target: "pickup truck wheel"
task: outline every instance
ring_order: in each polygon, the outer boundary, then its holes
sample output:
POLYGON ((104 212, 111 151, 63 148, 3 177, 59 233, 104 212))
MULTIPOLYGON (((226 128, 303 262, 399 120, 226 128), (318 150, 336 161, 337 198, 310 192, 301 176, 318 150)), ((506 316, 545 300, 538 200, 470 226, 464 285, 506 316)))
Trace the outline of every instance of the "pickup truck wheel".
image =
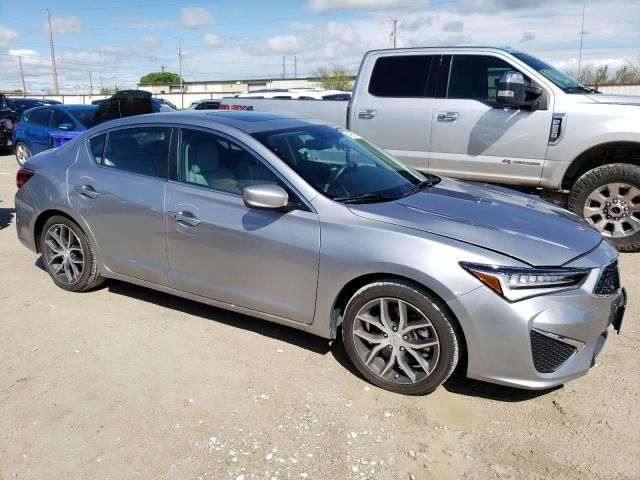
POLYGON ((579 178, 573 186, 569 195, 568 208, 576 214, 584 217, 586 221, 595 227, 616 246, 620 252, 633 252, 640 251, 640 167, 629 164, 610 164, 601 166, 587 172, 579 178))
POLYGON ((20 166, 24 165, 25 161, 31 156, 31 153, 26 145, 22 142, 17 142, 15 146, 15 154, 17 162, 20 166))

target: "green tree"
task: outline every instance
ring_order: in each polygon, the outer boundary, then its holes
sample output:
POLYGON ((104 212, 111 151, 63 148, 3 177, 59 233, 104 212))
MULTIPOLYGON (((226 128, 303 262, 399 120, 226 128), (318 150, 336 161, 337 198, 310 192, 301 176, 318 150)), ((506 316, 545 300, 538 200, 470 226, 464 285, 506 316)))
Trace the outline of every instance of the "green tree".
POLYGON ((100 95, 112 95, 122 89, 120 86, 116 85, 112 86, 114 87, 102 87, 100 90, 100 95))
POLYGON ((169 72, 152 72, 144 75, 140 78, 139 84, 144 85, 169 84, 173 84, 180 83, 181 80, 179 75, 177 73, 169 72))
POLYGON ((324 66, 317 69, 313 74, 318 77, 323 88, 344 91, 352 91, 353 85, 354 75, 345 68, 341 66, 334 65, 330 67, 324 66))

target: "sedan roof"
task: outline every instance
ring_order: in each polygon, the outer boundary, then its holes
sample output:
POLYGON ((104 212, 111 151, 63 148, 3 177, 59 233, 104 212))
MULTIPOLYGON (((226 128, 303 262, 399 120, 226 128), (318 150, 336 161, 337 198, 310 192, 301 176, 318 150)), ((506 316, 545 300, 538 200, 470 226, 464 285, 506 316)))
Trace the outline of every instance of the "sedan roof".
POLYGON ((250 134, 266 131, 293 128, 304 125, 318 124, 318 122, 303 117, 265 112, 204 110, 200 111, 190 110, 155 113, 122 118, 104 124, 111 128, 159 121, 187 125, 207 127, 213 122, 224 124, 238 129, 250 134))

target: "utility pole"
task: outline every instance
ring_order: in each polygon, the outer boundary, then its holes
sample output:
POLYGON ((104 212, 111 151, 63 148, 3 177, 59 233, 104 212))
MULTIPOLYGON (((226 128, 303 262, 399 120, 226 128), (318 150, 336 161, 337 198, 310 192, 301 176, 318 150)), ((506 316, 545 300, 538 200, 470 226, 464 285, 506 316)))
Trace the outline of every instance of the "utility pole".
POLYGON ((577 76, 578 76, 577 80, 580 81, 581 67, 582 50, 583 46, 584 24, 585 15, 586 3, 583 6, 582 17, 582 21, 580 35, 579 59, 578 62, 578 72, 577 76))
POLYGON ((161 65, 161 70, 163 74, 165 71, 165 66, 163 65, 161 65))
POLYGON ((55 53, 53 39, 53 35, 51 21, 51 15, 49 9, 46 9, 48 22, 49 42, 50 43, 51 59, 52 68, 54 84, 54 89, 55 95, 59 95, 59 90, 57 73, 55 57, 55 53))
POLYGON ((283 55, 282 62, 282 77, 284 80, 286 72, 285 61, 286 57, 284 56, 283 55))
POLYGON ((393 22, 393 29, 392 33, 393 45, 394 50, 397 46, 397 19, 394 19, 393 22))
POLYGON ((18 56, 20 69, 21 76, 22 80, 23 90, 23 97, 26 97, 27 91, 26 93, 26 88, 24 75, 22 61, 21 56, 18 56))
POLYGON ((92 73, 93 72, 89 71, 90 88, 89 95, 90 99, 92 95, 93 86, 92 85, 92 73))
POLYGON ((297 78, 297 56, 294 56, 294 78, 297 78))
POLYGON ((180 80, 181 102, 181 108, 184 108, 184 87, 182 74, 183 56, 183 51, 181 47, 181 39, 177 39, 177 50, 179 62, 179 74, 180 80))
POLYGON ((101 70, 99 73, 100 89, 100 94, 102 94, 103 86, 102 77, 101 70))

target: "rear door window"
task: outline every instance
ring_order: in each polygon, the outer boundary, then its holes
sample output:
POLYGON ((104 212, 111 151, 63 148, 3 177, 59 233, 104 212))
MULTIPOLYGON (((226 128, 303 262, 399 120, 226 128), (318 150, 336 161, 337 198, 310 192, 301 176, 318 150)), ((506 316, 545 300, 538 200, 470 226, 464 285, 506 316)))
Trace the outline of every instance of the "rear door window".
MULTIPOLYGON (((100 163, 104 166, 125 171, 154 177, 167 178, 169 149, 171 133, 171 129, 164 127, 138 127, 112 131, 108 133, 103 157, 100 163)), ((99 144, 96 142, 96 151, 99 151, 99 144)))
POLYGON ((429 75, 434 56, 430 55, 407 55, 401 56, 382 57, 377 59, 372 72, 369 87, 369 93, 374 96, 385 97, 427 97, 427 90, 429 79, 429 75))
POLYGON ((44 108, 31 113, 30 119, 29 123, 45 127, 49 127, 49 121, 52 109, 48 108, 44 108))
POLYGON ((94 160, 97 164, 102 165, 103 163, 103 159, 104 149, 107 135, 106 133, 98 135, 89 139, 89 148, 92 156, 94 160))

